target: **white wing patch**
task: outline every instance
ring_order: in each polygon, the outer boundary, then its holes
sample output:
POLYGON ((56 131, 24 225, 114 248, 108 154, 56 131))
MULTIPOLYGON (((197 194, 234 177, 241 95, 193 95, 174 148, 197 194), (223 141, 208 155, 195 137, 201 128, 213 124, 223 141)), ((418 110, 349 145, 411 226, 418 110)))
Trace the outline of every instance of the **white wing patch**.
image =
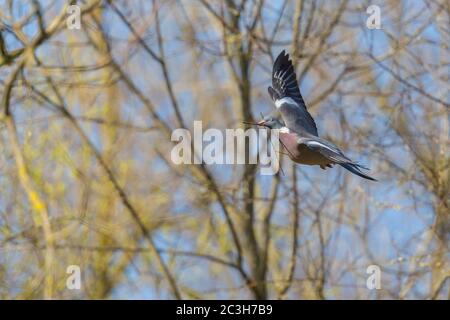
POLYGON ((280 131, 278 132, 283 133, 288 133, 286 134, 290 133, 290 132, 289 128, 288 128, 284 126, 278 130, 280 131))
POLYGON ((297 103, 292 98, 288 97, 284 97, 284 98, 276 100, 275 103, 276 108, 278 109, 285 103, 287 103, 297 105, 297 103))
POLYGON ((327 149, 335 153, 337 153, 337 150, 332 148, 317 141, 308 141, 307 144, 312 145, 314 145, 322 147, 327 149))

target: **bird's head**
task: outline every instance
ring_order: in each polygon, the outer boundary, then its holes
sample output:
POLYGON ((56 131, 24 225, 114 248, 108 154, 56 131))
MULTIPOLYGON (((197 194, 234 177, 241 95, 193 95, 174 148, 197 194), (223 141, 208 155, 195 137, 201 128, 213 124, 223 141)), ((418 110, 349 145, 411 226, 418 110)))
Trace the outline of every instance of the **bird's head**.
POLYGON ((263 126, 267 127, 271 129, 279 129, 283 127, 283 123, 277 118, 271 117, 265 117, 265 118, 257 123, 257 125, 263 126))

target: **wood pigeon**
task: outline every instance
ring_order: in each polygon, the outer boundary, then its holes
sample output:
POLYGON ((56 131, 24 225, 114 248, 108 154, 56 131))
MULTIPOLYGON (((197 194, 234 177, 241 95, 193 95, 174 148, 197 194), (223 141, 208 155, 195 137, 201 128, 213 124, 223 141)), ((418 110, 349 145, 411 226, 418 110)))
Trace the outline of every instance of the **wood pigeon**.
POLYGON ((272 78, 272 87, 268 87, 268 91, 278 110, 283 121, 273 118, 266 118, 257 124, 275 129, 279 129, 279 137, 288 154, 292 161, 300 164, 311 165, 319 165, 322 169, 337 164, 343 167, 349 171, 363 178, 374 181, 378 181, 377 180, 363 173, 360 169, 369 170, 345 156, 342 151, 330 142, 318 137, 318 132, 314 120, 307 110, 305 103, 301 95, 297 82, 296 75, 292 63, 289 59, 289 55, 283 50, 276 59, 273 67, 272 78))

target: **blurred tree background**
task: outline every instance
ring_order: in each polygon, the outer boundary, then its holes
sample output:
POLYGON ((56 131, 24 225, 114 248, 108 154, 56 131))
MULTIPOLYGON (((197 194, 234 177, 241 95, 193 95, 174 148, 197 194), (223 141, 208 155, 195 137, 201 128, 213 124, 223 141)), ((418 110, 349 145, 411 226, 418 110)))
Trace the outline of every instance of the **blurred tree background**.
POLYGON ((450 268, 449 245, 450 221, 449 83, 450 3, 444 0, 397 1, 233 0, 214 1, 200 0, 96 0, 74 1, 52 0, 0 0, 0 299, 226 298, 231 299, 449 299, 450 295, 450 268), (283 171, 273 176, 262 176, 257 165, 174 165, 170 159, 172 131, 177 128, 193 129, 193 120, 203 120, 203 128, 243 128, 242 121, 254 121, 275 110, 266 90, 270 82, 272 61, 283 48, 291 54, 298 75, 301 91, 322 135, 336 143, 353 158, 367 164, 379 182, 373 184, 337 168, 323 171, 318 168, 294 165, 285 156, 282 160, 283 171), (80 265, 82 280, 81 290, 66 289, 67 266, 80 265), (366 267, 377 264, 381 270, 381 290, 368 290, 366 267), (367 8, 374 3, 381 8, 381 29, 367 29, 367 8), (67 28, 68 6, 78 4, 81 18, 80 29, 67 28))

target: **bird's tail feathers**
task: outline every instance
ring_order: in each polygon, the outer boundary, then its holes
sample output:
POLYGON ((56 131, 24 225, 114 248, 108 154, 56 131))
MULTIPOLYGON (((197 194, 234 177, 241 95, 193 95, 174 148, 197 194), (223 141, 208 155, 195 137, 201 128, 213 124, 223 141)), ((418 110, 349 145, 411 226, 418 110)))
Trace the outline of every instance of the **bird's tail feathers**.
POLYGON ((370 168, 364 166, 356 162, 353 163, 359 168, 366 170, 370 170, 370 168))
POLYGON ((339 163, 339 165, 343 167, 347 170, 363 178, 373 181, 379 181, 367 175, 360 171, 361 170, 357 167, 365 168, 361 166, 356 164, 346 163, 339 163))

